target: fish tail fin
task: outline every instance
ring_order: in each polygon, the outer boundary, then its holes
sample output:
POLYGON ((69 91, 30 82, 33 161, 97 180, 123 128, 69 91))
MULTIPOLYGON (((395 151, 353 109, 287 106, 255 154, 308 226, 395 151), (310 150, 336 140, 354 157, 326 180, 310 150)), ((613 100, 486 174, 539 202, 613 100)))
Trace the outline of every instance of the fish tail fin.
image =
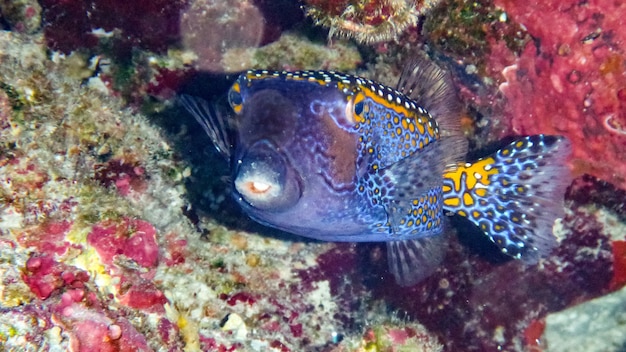
POLYGON ((494 154, 470 164, 460 164, 444 173, 444 209, 458 214, 467 218, 478 226, 504 253, 529 263, 536 263, 540 257, 547 255, 558 243, 552 232, 552 227, 556 218, 563 216, 563 196, 571 180, 569 169, 565 162, 570 152, 570 143, 566 138, 559 136, 535 135, 518 140, 503 148, 494 154))

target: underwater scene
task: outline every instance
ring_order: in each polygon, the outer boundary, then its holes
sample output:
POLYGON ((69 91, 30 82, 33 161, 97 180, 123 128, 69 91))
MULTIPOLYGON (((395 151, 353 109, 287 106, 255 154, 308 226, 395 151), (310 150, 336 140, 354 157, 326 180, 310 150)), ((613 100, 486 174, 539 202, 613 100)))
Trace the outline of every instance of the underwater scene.
POLYGON ((626 21, 626 2, 603 0, 38 0, 0 0, 0 351, 275 351, 382 352, 433 351, 626 352, 626 21))

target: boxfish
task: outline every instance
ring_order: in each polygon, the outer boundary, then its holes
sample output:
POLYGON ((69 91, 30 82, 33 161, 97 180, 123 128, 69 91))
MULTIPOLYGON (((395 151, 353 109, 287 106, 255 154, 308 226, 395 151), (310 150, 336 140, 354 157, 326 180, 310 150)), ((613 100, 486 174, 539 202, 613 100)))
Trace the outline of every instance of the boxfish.
POLYGON ((327 241, 360 242, 386 242, 389 268, 399 285, 413 285, 433 273, 444 258, 446 249, 446 217, 455 213, 474 223, 503 253, 531 264, 548 255, 558 242, 552 231, 554 221, 563 214, 564 193, 571 180, 566 162, 571 149, 570 142, 562 136, 535 135, 518 138, 493 154, 472 162, 465 162, 468 146, 460 126, 461 108, 449 75, 427 58, 416 58, 406 66, 395 89, 362 77, 331 71, 285 71, 251 70, 241 74, 228 92, 229 113, 219 113, 213 105, 199 98, 183 95, 180 100, 200 124, 218 151, 229 162, 232 193, 236 201, 251 218, 265 225, 305 237, 327 241))

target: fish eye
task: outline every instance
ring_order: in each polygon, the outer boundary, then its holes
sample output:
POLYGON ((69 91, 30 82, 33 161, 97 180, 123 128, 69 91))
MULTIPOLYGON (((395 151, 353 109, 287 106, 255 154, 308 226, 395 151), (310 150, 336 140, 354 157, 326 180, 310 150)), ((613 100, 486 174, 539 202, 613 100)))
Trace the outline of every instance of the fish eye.
POLYGON ((242 107, 243 99, 240 92, 240 87, 239 83, 235 83, 231 88, 228 93, 228 101, 230 105, 235 112, 235 113, 239 113, 241 111, 242 107))
POLYGON ((363 113, 364 107, 364 101, 360 101, 354 105, 354 112, 356 115, 360 115, 363 113))
POLYGON ((230 90, 228 97, 229 101, 231 105, 241 105, 242 103, 242 98, 239 92, 233 91, 235 90, 230 90))
POLYGON ((365 97, 363 93, 359 92, 350 100, 346 106, 346 115, 347 119, 353 123, 359 123, 364 121, 365 119, 363 115, 367 111, 367 107, 365 103, 365 97))
POLYGON ((300 178, 289 162, 277 149, 275 145, 265 140, 261 140, 250 146, 246 153, 238 163, 233 184, 237 195, 257 211, 268 211, 273 212, 285 210, 294 205, 301 198, 300 178))
POLYGON ((267 182, 259 181, 249 181, 246 185, 250 193, 259 194, 261 194, 268 193, 272 187, 272 184, 267 182))

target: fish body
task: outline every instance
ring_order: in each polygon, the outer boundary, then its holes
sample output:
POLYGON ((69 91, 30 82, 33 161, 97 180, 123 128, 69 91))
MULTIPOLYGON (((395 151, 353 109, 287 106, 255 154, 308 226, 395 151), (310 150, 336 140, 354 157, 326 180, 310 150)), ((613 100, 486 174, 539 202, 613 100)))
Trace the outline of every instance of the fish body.
POLYGON ((244 72, 229 90, 228 99, 234 114, 227 118, 213 112, 206 102, 185 96, 181 100, 201 124, 221 154, 230 162, 234 197, 250 217, 264 224, 306 237, 329 241, 372 242, 383 241, 388 245, 390 268, 400 285, 411 285, 429 275, 443 258, 444 247, 445 215, 452 212, 461 215, 478 225, 505 253, 531 263, 548 253, 557 244, 550 227, 561 213, 563 193, 569 182, 564 161, 569 151, 569 142, 562 137, 541 135, 522 138, 492 155, 472 163, 463 162, 468 146, 460 131, 458 103, 447 74, 426 59, 419 59, 407 66, 396 89, 363 78, 331 71, 280 72, 261 70, 244 72))

